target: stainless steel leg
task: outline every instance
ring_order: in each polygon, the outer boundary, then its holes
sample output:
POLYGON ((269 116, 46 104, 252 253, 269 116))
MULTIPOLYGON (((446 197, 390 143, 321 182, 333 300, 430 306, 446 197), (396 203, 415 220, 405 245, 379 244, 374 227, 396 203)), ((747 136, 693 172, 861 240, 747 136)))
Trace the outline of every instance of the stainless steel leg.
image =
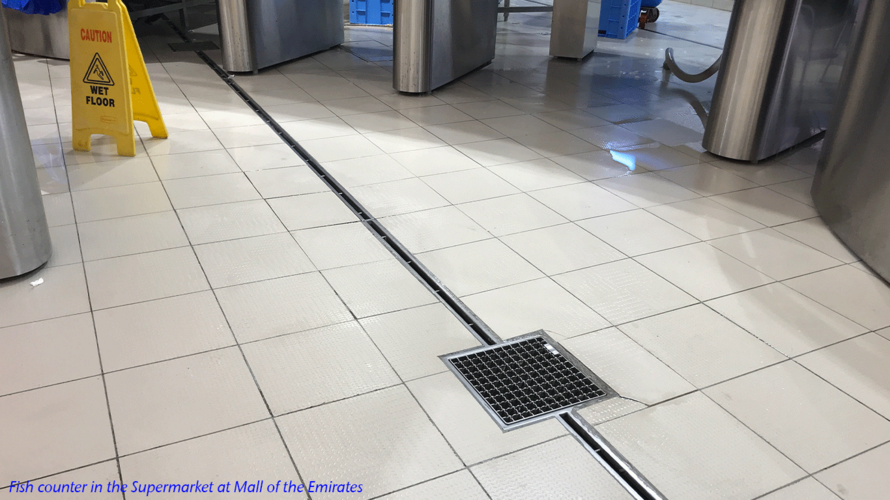
POLYGON ((10 48, 4 9, 0 7, 0 132, 0 204, 0 279, 16 276, 29 272, 46 263, 51 255, 51 244, 38 179, 10 48))

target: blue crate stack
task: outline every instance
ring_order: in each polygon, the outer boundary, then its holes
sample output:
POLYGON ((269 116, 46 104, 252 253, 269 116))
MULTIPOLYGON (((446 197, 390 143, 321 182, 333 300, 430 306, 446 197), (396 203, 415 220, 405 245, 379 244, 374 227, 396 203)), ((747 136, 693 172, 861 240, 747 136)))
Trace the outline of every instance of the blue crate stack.
POLYGON ((599 36, 620 39, 625 39, 638 27, 641 8, 641 0, 602 0, 599 27, 599 36))
POLYGON ((354 24, 375 25, 393 25, 393 0, 350 0, 350 23, 354 24))

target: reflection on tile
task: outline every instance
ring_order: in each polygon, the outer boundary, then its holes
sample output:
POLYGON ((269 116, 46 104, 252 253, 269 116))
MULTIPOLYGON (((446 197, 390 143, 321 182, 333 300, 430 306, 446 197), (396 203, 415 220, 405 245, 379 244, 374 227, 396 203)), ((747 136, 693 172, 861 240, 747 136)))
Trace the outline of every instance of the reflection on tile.
POLYGON ((722 237, 762 228, 763 225, 721 205, 708 198, 700 198, 677 203, 648 208, 648 211, 690 234, 700 239, 705 240, 722 237))
POLYGON ((699 196, 695 193, 665 179, 654 173, 646 173, 637 175, 632 175, 597 181, 596 184, 641 208, 645 208, 663 204, 689 200, 699 196))
POLYGON ((666 178, 703 196, 708 196, 757 187, 756 184, 729 172, 707 164, 696 164, 677 168, 659 171, 659 175, 666 178))
POLYGON ((890 325, 890 290, 883 281, 851 267, 842 266, 800 277, 784 282, 790 287, 871 330, 877 330, 890 325))
POLYGON ((832 267, 841 265, 842 263, 808 246, 772 229, 767 228, 711 241, 711 245, 717 248, 776 280, 782 280, 832 267))
POLYGON ((756 188, 717 196, 710 198, 756 221, 768 226, 775 226, 810 218, 818 215, 814 208, 793 200, 766 188, 756 188))
POLYGON ((814 218, 776 227, 775 230, 779 232, 795 239, 845 263, 851 263, 860 259, 849 250, 841 240, 837 238, 819 217, 814 218))

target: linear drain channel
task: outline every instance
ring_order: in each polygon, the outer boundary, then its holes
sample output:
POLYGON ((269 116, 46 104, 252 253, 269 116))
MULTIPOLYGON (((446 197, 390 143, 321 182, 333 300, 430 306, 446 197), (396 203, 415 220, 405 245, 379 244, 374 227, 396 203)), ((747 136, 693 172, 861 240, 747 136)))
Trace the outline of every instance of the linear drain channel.
MULTIPOLYGON (((503 342, 434 275, 384 227, 316 160, 295 140, 246 92, 240 87, 228 73, 202 51, 195 51, 196 55, 200 58, 260 117, 359 218, 364 225, 375 234, 379 241, 389 249, 414 276, 418 279, 483 343, 489 346, 499 345, 503 342)), ((530 417, 530 421, 557 415, 566 429, 580 441, 603 467, 635 498, 641 500, 663 500, 663 496, 589 425, 567 407, 534 417, 530 417)), ((606 399, 613 394, 609 388, 575 360, 573 364, 594 381, 597 388, 605 392, 606 396, 598 396, 597 401, 606 399)), ((164 16, 168 26, 186 42, 192 41, 174 23, 164 16)), ((566 353, 559 351, 568 359, 575 359, 566 353)), ((533 334, 548 339, 546 335, 533 334)), ((552 348, 556 344, 548 340, 552 348)), ((516 425, 523 425, 528 422, 523 422, 516 425)))
POLYGON ((577 365, 542 331, 500 344, 471 349, 443 357, 448 365, 471 391, 503 430, 510 430, 569 410, 577 405, 605 397, 607 393, 603 388, 605 384, 577 365))

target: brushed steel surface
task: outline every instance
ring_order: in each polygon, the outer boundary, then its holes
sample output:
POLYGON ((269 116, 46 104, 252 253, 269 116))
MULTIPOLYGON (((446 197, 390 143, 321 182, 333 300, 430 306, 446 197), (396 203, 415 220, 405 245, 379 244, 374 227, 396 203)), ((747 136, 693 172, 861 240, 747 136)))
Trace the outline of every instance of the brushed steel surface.
POLYGON ((345 36, 342 3, 338 0, 264 0, 260 2, 252 2, 245 0, 219 0, 220 33, 223 56, 223 67, 230 72, 256 71, 266 67, 321 51, 342 44, 345 36))
POLYGON ((702 145, 712 153, 732 159, 756 161, 775 155, 825 130, 837 95, 840 71, 844 62, 859 0, 739 0, 735 2, 727 35, 721 70, 716 84, 711 112, 702 145))
POLYGON ((27 54, 60 59, 69 59, 68 18, 67 1, 62 0, 63 9, 59 12, 49 15, 31 15, 20 12, 13 9, 3 8, 7 19, 9 40, 13 51, 27 54))
POLYGON ((47 222, 20 94, 6 29, 5 9, 0 9, 0 279, 16 276, 32 271, 48 261, 52 252, 47 222))
POLYGON ((403 0, 395 4, 394 29, 394 60, 393 83, 395 89, 402 92, 417 93, 429 92, 458 78, 488 63, 494 58, 497 23, 497 2, 493 0, 403 0))
POLYGON ((890 74, 887 56, 887 49, 890 37, 887 25, 890 20, 890 4, 884 0, 870 0, 861 11, 861 20, 840 85, 842 98, 836 104, 830 127, 825 140, 812 190, 813 199, 820 214, 835 234, 866 263, 886 280, 890 281, 890 166, 887 158, 886 143, 890 133, 890 74))
POLYGON ((560 57, 581 59, 595 50, 598 36, 601 0, 554 0, 550 44, 550 56, 560 57))

